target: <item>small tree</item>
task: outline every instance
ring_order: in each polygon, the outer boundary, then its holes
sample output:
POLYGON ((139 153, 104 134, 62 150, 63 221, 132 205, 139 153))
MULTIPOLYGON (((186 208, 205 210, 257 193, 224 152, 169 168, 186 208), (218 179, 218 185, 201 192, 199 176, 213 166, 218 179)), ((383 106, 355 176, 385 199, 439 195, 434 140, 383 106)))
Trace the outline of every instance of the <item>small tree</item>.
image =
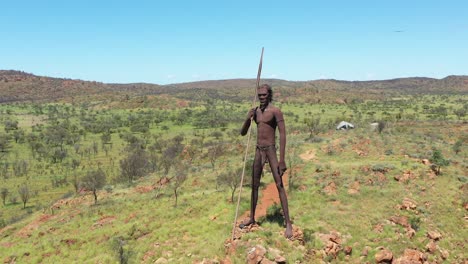
POLYGON ((179 159, 182 152, 184 148, 184 145, 180 142, 182 142, 183 138, 182 136, 176 136, 168 143, 166 147, 162 152, 161 162, 160 162, 162 167, 164 171, 164 176, 167 176, 171 168, 179 159))
POLYGON ((459 139, 461 140, 456 141, 454 145, 453 146, 453 150, 457 155, 461 152, 463 143, 463 140, 459 139))
POLYGON ((103 134, 101 136, 101 140, 103 147, 106 144, 110 144, 111 142, 111 133, 109 132, 103 132, 103 134))
POLYGON ((121 179, 126 180, 131 184, 135 179, 145 176, 150 172, 149 167, 150 169, 150 165, 149 158, 147 152, 140 148, 136 148, 131 151, 126 158, 120 161, 121 175, 121 179))
POLYGON ((440 175, 440 168, 443 166, 448 166, 449 164, 449 160, 446 160, 443 156, 440 150, 436 149, 433 149, 432 157, 430 158, 430 162, 432 163, 434 167, 433 170, 436 174, 436 175, 440 175))
POLYGON ((18 192, 23 203, 23 209, 25 209, 26 205, 30 198, 31 194, 30 190, 27 184, 23 184, 23 185, 19 187, 18 192))
POLYGON ((14 120, 6 120, 4 123, 4 128, 5 132, 9 133, 9 132, 13 130, 17 130, 18 128, 18 121, 14 120))
POLYGON ((186 152, 188 156, 190 163, 192 163, 197 154, 199 154, 201 152, 199 147, 197 146, 196 141, 197 140, 192 140, 191 144, 187 145, 185 149, 186 152))
POLYGON ((92 191, 95 201, 95 205, 97 202, 97 191, 103 187, 106 183, 106 176, 103 170, 101 169, 97 169, 99 170, 93 170, 88 172, 82 181, 83 186, 88 190, 92 191))
POLYGON ((177 207, 178 197, 178 191, 179 189, 186 180, 187 178, 187 173, 188 167, 186 164, 182 163, 176 168, 176 173, 172 181, 173 185, 174 194, 175 198, 175 202, 174 207, 177 207))
MULTIPOLYGON (((8 179, 9 175, 9 171, 10 163, 6 162, 2 162, 4 163, 0 163, 0 176, 4 178, 4 179, 8 179)), ((3 156, 1 152, 0 155, 0 159, 3 159, 3 156)))
POLYGON ((15 141, 15 143, 21 143, 23 142, 25 137, 25 133, 23 129, 18 129, 13 132, 13 137, 15 141))
POLYGON ((313 136, 318 134, 319 133, 321 128, 320 124, 321 118, 319 117, 314 118, 312 117, 308 117, 304 119, 304 122, 308 129, 310 134, 309 138, 313 138, 313 136))
POLYGON ((71 164, 72 170, 74 171, 80 166, 81 162, 81 160, 77 159, 73 158, 75 159, 72 159, 71 164))
POLYGON ((222 143, 215 143, 215 144, 208 148, 208 150, 207 154, 213 169, 215 169, 216 162, 225 152, 225 145, 224 147, 222 143))
POLYGON ((0 152, 7 152, 9 150, 10 146, 10 136, 2 133, 1 135, 0 133, 0 152))
POLYGON ((73 175, 72 184, 74 188, 76 193, 78 193, 80 188, 80 182, 75 172, 73 175))
POLYGON ((223 137, 223 133, 219 131, 215 131, 211 133, 211 137, 212 136, 214 137, 218 140, 223 137))
POLYGON ((458 118, 460 120, 466 115, 467 109, 465 108, 462 108, 454 110, 454 113, 458 118))
POLYGON ((240 182, 240 177, 242 172, 242 168, 240 168, 235 171, 230 170, 230 169, 223 173, 219 174, 216 180, 218 185, 225 185, 230 187, 231 191, 231 202, 234 202, 234 196, 235 192, 239 186, 240 182))
POLYGON ((24 176, 28 174, 28 162, 25 160, 16 160, 13 164, 13 172, 15 176, 24 176))
POLYGON ((7 204, 6 203, 6 199, 9 193, 9 190, 6 188, 2 188, 0 192, 0 195, 3 201, 3 205, 7 204))
POLYGON ((66 149, 64 149, 56 148, 51 155, 52 163, 61 163, 68 155, 68 153, 66 149))
POLYGON ((382 121, 379 121, 378 124, 378 132, 381 133, 382 133, 382 132, 386 126, 386 122, 382 121))

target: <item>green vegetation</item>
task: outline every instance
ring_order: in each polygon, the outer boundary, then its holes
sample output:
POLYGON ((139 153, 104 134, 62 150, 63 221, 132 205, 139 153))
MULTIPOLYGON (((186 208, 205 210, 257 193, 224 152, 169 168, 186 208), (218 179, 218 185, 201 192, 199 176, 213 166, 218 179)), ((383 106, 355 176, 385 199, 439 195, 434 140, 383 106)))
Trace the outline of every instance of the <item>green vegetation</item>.
MULTIPOLYGON (((466 180, 467 132, 466 122, 467 96, 463 92, 416 94, 403 90, 391 97, 380 98, 374 89, 367 96, 351 97, 344 103, 335 103, 336 99, 350 92, 337 87, 324 93, 308 83, 289 88, 285 83, 276 90, 275 103, 284 111, 288 133, 288 193, 293 224, 302 231, 302 238, 290 241, 283 238, 281 207, 273 204, 267 211, 267 215, 259 220, 262 229, 244 234, 235 252, 229 252, 224 244, 230 237, 235 210, 234 195, 238 192, 246 137, 240 137, 238 131, 249 108, 247 91, 239 94, 226 89, 194 89, 175 87, 175 92, 139 96, 129 93, 123 99, 114 93, 107 101, 95 96, 88 101, 62 101, 45 103, 21 102, 0 104, 0 196, 2 200, 0 215, 0 257, 4 262, 33 263, 81 263, 85 262, 120 263, 152 263, 163 258, 172 263, 197 263, 206 260, 220 261, 228 258, 234 263, 244 263, 250 249, 258 244, 266 248, 275 248, 291 263, 318 263, 322 260, 339 263, 375 262, 374 256, 380 246, 390 249, 397 258, 409 247, 425 252, 429 233, 435 230, 443 236, 436 242, 440 250, 428 254, 431 261, 463 262, 467 257, 464 248, 467 235, 465 230, 468 189, 466 180), (327 242, 322 238, 332 233, 338 233, 341 250, 334 253, 326 252, 327 242), (355 130, 337 131, 334 126, 343 119, 356 125, 355 130), (425 164, 426 160, 435 165, 436 170, 425 164), (352 254, 344 253, 347 246, 352 248, 352 254), (372 131, 371 123, 380 124, 372 131)), ((250 199, 249 190, 243 190, 239 213, 248 211, 250 199)), ((267 172, 262 180, 265 185, 274 182, 267 172)), ((247 166, 245 184, 248 188, 250 171, 247 166)), ((269 249, 267 257, 274 259, 276 252, 269 249)))

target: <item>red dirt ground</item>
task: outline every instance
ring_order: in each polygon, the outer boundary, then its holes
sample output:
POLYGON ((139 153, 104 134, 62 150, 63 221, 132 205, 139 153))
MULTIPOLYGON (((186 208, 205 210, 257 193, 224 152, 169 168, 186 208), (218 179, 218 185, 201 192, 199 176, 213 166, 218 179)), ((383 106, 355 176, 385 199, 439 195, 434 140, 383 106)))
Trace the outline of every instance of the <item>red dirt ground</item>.
MULTIPOLYGON (((277 185, 273 182, 264 187, 266 188, 260 191, 261 198, 260 196, 259 200, 256 210, 255 215, 257 219, 261 217, 266 216, 267 212, 267 209, 275 203, 280 204, 279 195, 276 186, 277 185)), ((241 215, 238 220, 242 221, 250 216, 250 209, 241 215)), ((288 171, 283 176, 283 184, 287 190, 288 178, 288 171)), ((266 176, 274 177, 269 172, 265 172, 266 176)))

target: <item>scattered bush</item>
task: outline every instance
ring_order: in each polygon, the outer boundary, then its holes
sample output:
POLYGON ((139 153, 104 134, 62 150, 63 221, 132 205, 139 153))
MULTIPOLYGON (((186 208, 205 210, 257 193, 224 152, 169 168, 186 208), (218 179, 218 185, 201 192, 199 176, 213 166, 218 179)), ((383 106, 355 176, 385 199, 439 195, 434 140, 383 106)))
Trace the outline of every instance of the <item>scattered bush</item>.
POLYGON ((280 205, 276 203, 274 203, 274 204, 267 208, 266 220, 269 222, 276 223, 281 226, 283 226, 284 222, 284 218, 282 213, 282 209, 280 205))
POLYGON ((385 173, 391 170, 395 169, 396 168, 392 165, 390 164, 373 164, 371 168, 372 171, 377 172, 385 173))

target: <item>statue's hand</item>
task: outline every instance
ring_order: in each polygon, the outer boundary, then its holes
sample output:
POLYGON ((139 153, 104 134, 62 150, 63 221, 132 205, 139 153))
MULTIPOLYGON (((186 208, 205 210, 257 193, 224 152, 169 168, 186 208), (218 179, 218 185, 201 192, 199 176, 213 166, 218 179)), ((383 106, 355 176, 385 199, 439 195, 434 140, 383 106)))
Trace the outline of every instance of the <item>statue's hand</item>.
POLYGON ((278 170, 280 175, 282 176, 287 169, 286 165, 284 161, 280 161, 279 164, 278 170))
POLYGON ((256 108, 253 108, 249 110, 247 117, 247 119, 252 119, 256 110, 256 108))

